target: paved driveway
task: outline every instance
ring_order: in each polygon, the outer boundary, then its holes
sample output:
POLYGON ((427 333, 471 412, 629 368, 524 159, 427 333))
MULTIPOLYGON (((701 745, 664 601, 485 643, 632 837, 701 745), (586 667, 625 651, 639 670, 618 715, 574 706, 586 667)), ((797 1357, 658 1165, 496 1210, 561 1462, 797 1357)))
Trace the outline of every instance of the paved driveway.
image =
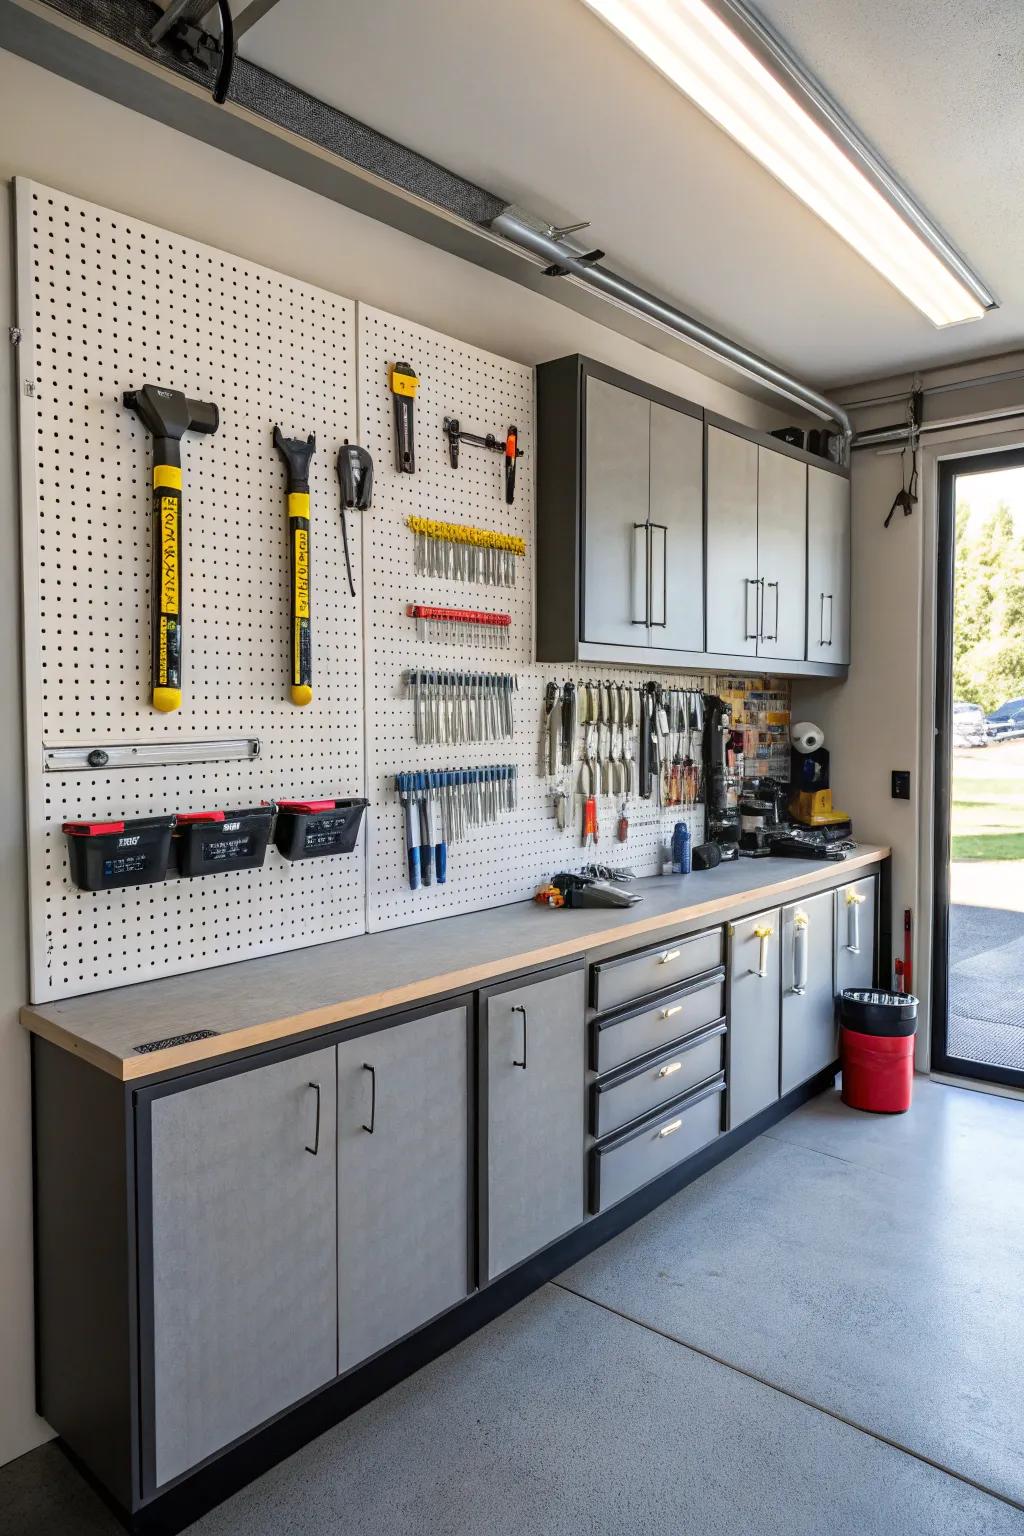
MULTIPOLYGON (((950 1008, 948 1046, 951 1056, 1024 1070, 1024 912, 994 907, 954 904, 951 909, 950 940, 950 1008)), ((1022 873, 1019 864, 1008 867, 1022 873)))

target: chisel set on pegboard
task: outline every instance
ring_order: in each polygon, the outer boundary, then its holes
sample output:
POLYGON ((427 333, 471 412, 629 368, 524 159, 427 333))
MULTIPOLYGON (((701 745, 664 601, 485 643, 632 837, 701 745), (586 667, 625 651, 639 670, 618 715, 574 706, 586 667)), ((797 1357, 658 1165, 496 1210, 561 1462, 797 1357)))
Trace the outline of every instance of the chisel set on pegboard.
POLYGON ((512 739, 515 727, 513 697, 518 688, 518 680, 513 674, 416 670, 406 673, 404 683, 407 697, 413 698, 416 742, 420 744, 454 744, 512 739))

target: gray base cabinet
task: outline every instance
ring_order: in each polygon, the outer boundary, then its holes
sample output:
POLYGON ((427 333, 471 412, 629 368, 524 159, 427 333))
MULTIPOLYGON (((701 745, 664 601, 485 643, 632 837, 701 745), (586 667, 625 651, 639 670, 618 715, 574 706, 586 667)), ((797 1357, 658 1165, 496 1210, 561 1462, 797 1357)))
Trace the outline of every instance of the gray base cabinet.
POLYGON ((775 909, 729 925, 729 1129, 738 1126, 778 1099, 780 1054, 780 913, 775 909))
POLYGON ((585 1077, 584 967, 580 966, 485 994, 481 1034, 481 1055, 482 1279, 491 1280, 580 1224, 584 1215, 584 1117, 585 1077))
POLYGON ((346 1371, 463 1299, 470 1291, 470 1157, 468 1123, 470 1100, 470 1039, 467 1007, 460 1006, 347 1040, 338 1045, 338 1310, 339 1370, 346 1371))
POLYGON ((838 1058, 833 983, 833 922, 834 892, 825 892, 782 909, 781 1091, 783 1095, 831 1065, 838 1058))
POLYGON ((834 891, 835 975, 835 989, 837 997, 846 988, 869 988, 875 983, 875 944, 877 917, 877 879, 870 876, 841 887, 834 891))
POLYGON ((144 1379, 144 1414, 152 1429, 144 1441, 143 1483, 158 1489, 335 1377, 337 1357, 337 1277, 335 1255, 335 1050, 331 1047, 200 1084, 140 1095, 148 1118, 151 1240, 140 1257, 152 1276, 152 1349, 144 1379))

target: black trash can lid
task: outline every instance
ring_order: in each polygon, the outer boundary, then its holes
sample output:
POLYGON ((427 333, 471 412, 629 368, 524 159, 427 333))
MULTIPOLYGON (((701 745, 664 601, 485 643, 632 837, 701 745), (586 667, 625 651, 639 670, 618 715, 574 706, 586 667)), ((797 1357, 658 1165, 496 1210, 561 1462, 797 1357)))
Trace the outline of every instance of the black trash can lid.
POLYGON ((842 992, 839 1002, 840 1021, 851 1030, 883 1036, 904 1036, 916 1033, 919 1000, 911 995, 876 989, 849 988, 842 992))

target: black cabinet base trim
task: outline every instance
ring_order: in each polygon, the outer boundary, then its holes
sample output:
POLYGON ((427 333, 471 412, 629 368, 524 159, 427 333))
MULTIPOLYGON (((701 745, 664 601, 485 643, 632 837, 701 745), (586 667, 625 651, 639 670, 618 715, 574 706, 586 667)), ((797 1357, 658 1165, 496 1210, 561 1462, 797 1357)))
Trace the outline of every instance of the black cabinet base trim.
POLYGON ((471 1335, 548 1281, 622 1231, 835 1082, 838 1062, 737 1128, 721 1136, 686 1161, 600 1215, 593 1218, 428 1325, 290 1411, 131 1516, 114 1503, 65 1445, 66 1453, 133 1536, 173 1536, 299 1449, 471 1335))

